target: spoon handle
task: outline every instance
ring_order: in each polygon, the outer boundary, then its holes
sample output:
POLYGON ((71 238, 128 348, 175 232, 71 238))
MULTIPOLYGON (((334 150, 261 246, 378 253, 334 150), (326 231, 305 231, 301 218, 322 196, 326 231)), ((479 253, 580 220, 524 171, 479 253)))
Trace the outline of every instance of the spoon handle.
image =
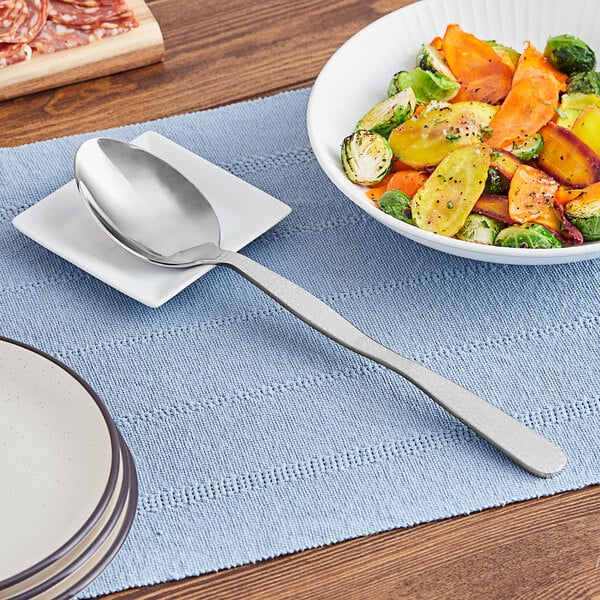
POLYGON ((344 346, 398 373, 414 384, 455 417, 528 471, 540 477, 551 477, 565 466, 567 459, 560 448, 530 428, 493 405, 451 381, 421 365, 398 354, 374 340, 358 329, 328 305, 301 287, 245 256, 234 252, 224 251, 215 262, 231 267, 269 295, 293 314, 315 329, 344 346))

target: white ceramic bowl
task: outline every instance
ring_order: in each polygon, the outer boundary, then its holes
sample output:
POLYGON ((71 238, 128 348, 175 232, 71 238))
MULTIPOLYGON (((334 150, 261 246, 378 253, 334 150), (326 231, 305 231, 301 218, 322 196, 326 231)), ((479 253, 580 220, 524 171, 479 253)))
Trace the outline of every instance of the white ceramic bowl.
POLYGON ((404 223, 378 210, 365 195, 365 189, 350 182, 344 174, 340 161, 341 141, 354 130, 356 123, 369 109, 386 96, 387 86, 393 74, 400 70, 414 68, 416 55, 421 45, 444 33, 447 23, 459 23, 463 29, 483 39, 493 39, 522 51, 526 39, 542 51, 549 36, 566 33, 581 37, 595 50, 600 60, 600 12, 595 0, 422 0, 391 13, 375 21, 357 33, 340 47, 325 65, 314 84, 308 104, 307 123, 311 145, 322 168, 336 186, 350 199, 377 220, 406 237, 431 248, 467 258, 491 262, 515 264, 550 264, 585 260, 600 256, 600 242, 591 242, 578 246, 556 249, 524 249, 486 246, 441 236, 404 223))

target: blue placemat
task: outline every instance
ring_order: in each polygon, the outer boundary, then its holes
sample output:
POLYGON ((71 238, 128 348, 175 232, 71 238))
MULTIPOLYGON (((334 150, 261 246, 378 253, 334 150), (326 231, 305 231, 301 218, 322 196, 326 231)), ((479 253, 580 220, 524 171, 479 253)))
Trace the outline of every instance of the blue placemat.
POLYGON ((0 320, 3 335, 29 343, 61 359, 88 380, 106 402, 136 460, 140 481, 140 496, 135 525, 119 556, 83 596, 92 596, 134 586, 181 578, 390 529, 453 516, 600 482, 599 310, 600 261, 545 267, 517 267, 474 262, 438 253, 406 240, 365 215, 336 190, 321 171, 311 151, 304 127, 308 89, 247 103, 102 132, 128 140, 151 128, 288 203, 294 209, 290 216, 243 251, 312 291, 376 339, 484 396, 562 446, 570 457, 566 470, 549 481, 531 476, 471 433, 403 379, 338 346, 308 328, 232 271, 219 267, 159 309, 150 309, 129 299, 35 244, 12 227, 10 218, 69 180, 74 150, 87 136, 77 136, 0 151, 0 320))

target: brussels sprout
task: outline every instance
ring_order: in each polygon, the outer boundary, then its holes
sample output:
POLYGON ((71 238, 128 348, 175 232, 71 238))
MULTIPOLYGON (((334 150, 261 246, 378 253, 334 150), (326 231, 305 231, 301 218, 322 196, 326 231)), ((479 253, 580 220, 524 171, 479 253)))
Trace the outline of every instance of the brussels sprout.
POLYGON ((544 55, 549 62, 558 70, 568 75, 571 75, 576 72, 593 70, 596 63, 596 59, 594 51, 582 40, 571 35, 565 34, 552 37, 548 39, 544 51, 544 55))
POLYGON ((456 81, 456 79, 445 60, 441 52, 431 45, 423 45, 417 55, 416 62, 416 66, 426 71, 438 74, 451 81, 456 81))
POLYGON ((493 245, 498 233, 506 226, 502 223, 487 216, 472 213, 467 218, 464 224, 456 235, 458 239, 471 242, 488 245, 493 245))
POLYGON ((395 218, 410 224, 414 224, 412 217, 412 213, 410 205, 411 198, 406 194, 400 190, 388 190, 379 199, 379 206, 381 210, 395 218))
POLYGON ((358 130, 343 140, 341 151, 342 166, 347 176, 352 182, 363 185, 374 185, 382 180, 391 168, 393 155, 390 145, 384 137, 370 130, 358 130))
POLYGON ((510 179, 504 175, 497 169, 491 166, 488 170, 488 174, 484 189, 484 194, 501 195, 506 195, 510 187, 510 179))
POLYGON ((556 124, 568 129, 571 128, 579 115, 584 109, 590 106, 596 106, 600 107, 600 97, 594 94, 572 93, 572 94, 562 94, 561 102, 558 111, 559 117, 556 121, 556 124))
POLYGON ((416 105, 416 99, 412 88, 408 88, 380 102, 362 117, 356 126, 356 130, 371 130, 385 137, 396 127, 408 119, 413 115, 416 105))
POLYGON ((586 94, 593 94, 600 97, 600 73, 596 71, 590 70, 589 71, 577 72, 570 76, 567 82, 567 94, 573 94, 577 93, 586 94))
POLYGON ((600 240, 600 198, 584 201, 583 198, 573 200, 565 205, 565 215, 568 219, 581 233, 585 241, 593 241, 600 240))
POLYGON ((512 48, 499 43, 494 40, 487 40, 486 43, 490 45, 496 52, 500 56, 506 56, 512 63, 516 68, 520 56, 519 52, 512 48))
POLYGON ((498 246, 518 248, 547 249, 545 248, 558 248, 562 247, 562 243, 553 233, 543 226, 535 223, 528 223, 521 225, 508 226, 497 234, 494 245, 498 246))
POLYGON ((529 138, 524 142, 518 145, 513 143, 512 147, 507 149, 521 161, 528 161, 538 157, 542 150, 544 142, 543 138, 538 132, 529 138))
POLYGON ((408 88, 412 88, 415 94, 417 102, 427 102, 431 100, 447 101, 453 98, 458 92, 460 85, 456 80, 451 80, 443 76, 436 72, 427 71, 419 67, 409 71, 400 71, 393 76, 388 88, 388 96, 396 95, 399 91, 408 88))

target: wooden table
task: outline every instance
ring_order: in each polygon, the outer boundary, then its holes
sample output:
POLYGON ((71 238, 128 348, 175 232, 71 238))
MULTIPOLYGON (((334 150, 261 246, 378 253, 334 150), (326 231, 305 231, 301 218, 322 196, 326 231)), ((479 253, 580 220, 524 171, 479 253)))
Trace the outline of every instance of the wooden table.
MULTIPOLYGON (((589 487, 581 490, 519 503, 466 516, 385 533, 196 578, 113 594, 110 599, 268 599, 430 599, 600 599, 600 487, 589 487)), ((223 105, 310 85, 329 56, 347 38, 374 19, 410 3, 410 0, 253 0, 204 0, 200 1, 150 0, 149 6, 162 27, 166 46, 166 61, 161 64, 0 103, 0 145, 9 146, 223 105)))

